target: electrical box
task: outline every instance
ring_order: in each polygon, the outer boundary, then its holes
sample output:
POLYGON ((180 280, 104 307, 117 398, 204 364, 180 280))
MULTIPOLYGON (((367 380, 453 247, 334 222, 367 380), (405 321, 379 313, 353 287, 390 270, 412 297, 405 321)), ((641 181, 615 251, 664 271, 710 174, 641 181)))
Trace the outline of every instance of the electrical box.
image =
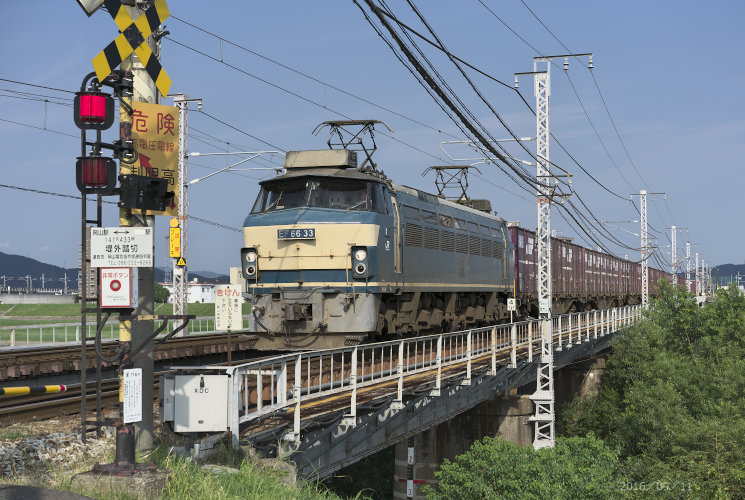
POLYGON ((229 382, 230 378, 226 375, 213 375, 189 374, 166 377, 161 378, 160 394, 161 398, 161 417, 163 421, 173 421, 173 432, 180 433, 205 432, 225 432, 228 428, 228 402, 229 382))

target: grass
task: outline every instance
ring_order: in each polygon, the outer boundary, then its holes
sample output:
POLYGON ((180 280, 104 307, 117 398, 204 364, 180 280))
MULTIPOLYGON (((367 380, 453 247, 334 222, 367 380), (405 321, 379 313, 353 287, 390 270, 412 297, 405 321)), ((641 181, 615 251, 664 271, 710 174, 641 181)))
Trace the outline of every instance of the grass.
MULTIPOLYGON (((263 467, 254 459, 235 459, 235 454, 226 452, 220 461, 229 463, 235 469, 222 472, 210 472, 191 460, 167 454, 167 447, 162 446, 155 449, 151 456, 159 467, 171 471, 170 479, 158 498, 153 495, 145 497, 166 500, 179 500, 189 498, 204 500, 251 499, 328 500, 343 498, 330 491, 320 483, 308 483, 300 482, 294 485, 284 482, 285 471, 263 467)), ((133 498, 123 491, 106 494, 99 491, 91 491, 71 487, 69 481, 62 479, 56 487, 62 490, 85 495, 90 495, 103 500, 119 500, 133 498)), ((363 498, 359 494, 354 498, 363 498)))
POLYGON ((14 429, 8 429, 4 430, 0 430, 0 440, 18 440, 30 436, 31 434, 20 430, 14 429))
POLYGON ((14 309, 6 314, 5 318, 21 316, 46 316, 71 317, 80 316, 81 312, 81 304, 18 304, 14 309))
POLYGON ((6 311, 11 308, 14 304, 0 304, 0 312, 6 311))

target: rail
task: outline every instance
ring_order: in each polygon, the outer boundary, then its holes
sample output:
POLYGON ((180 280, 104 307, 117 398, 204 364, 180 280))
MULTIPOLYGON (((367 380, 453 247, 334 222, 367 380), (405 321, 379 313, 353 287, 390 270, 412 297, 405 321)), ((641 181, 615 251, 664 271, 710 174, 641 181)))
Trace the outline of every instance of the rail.
MULTIPOLYGON (((519 356, 532 363, 534 353, 540 354, 540 329, 538 320, 532 319, 523 322, 477 328, 463 331, 333 349, 288 354, 229 367, 201 367, 207 370, 227 373, 231 380, 228 397, 228 422, 235 445, 238 440, 240 426, 269 416, 292 415, 292 431, 284 437, 288 440, 300 442, 301 409, 318 406, 323 398, 349 398, 343 409, 350 425, 354 425, 360 400, 370 401, 375 396, 372 387, 387 384, 395 406, 403 406, 404 384, 428 374, 437 396, 444 379, 459 378, 464 385, 470 384, 476 362, 487 367, 491 375, 497 374, 498 360, 507 359, 511 367, 516 367, 519 356)), ((619 308, 562 315, 552 317, 553 339, 556 350, 569 349, 574 345, 604 336, 636 321, 641 316, 642 306, 626 306, 619 308)))

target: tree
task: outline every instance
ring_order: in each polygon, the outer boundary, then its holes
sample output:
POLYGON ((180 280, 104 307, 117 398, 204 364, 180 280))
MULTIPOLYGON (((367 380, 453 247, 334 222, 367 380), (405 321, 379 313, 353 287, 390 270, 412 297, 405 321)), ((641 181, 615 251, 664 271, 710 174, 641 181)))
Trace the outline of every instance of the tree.
POLYGON ((543 499, 575 498, 580 499, 607 498, 618 491, 619 485, 615 479, 619 455, 590 433, 587 437, 558 438, 554 448, 546 448, 536 451, 530 447, 522 447, 508 442, 500 438, 487 438, 474 444, 469 451, 459 456, 453 461, 445 460, 435 475, 438 479, 438 489, 426 485, 422 491, 432 500, 456 499, 489 499, 498 498, 543 499))
POLYGON ((166 288, 159 284, 160 283, 155 282, 154 289, 154 301, 157 303, 166 303, 170 296, 170 292, 166 288))
POLYGON ((628 481, 677 484, 677 490, 667 492, 668 496, 745 497, 745 412, 745 296, 734 286, 719 290, 713 303, 699 309, 691 292, 662 281, 658 286, 659 296, 645 314, 645 320, 622 332, 609 359, 601 388, 597 396, 573 402, 562 414, 561 432, 580 436, 592 430, 609 445, 619 449, 628 481), (681 491, 680 484, 686 485, 690 490, 681 491))

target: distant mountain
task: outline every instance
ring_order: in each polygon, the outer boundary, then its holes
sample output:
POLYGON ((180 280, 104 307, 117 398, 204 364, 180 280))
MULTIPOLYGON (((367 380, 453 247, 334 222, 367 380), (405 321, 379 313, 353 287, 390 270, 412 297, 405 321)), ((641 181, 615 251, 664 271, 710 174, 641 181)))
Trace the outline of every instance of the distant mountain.
POLYGON ((745 276, 745 264, 725 264, 723 265, 717 266, 712 269, 712 275, 714 276, 718 272, 720 278, 727 276, 735 276, 739 273, 741 276, 745 276))
MULTIPOLYGON (((29 276, 33 279, 32 288, 40 288, 43 274, 46 288, 61 288, 66 273, 68 281, 68 288, 77 288, 78 268, 65 268, 41 262, 32 258, 0 252, 0 286, 2 286, 3 275, 8 286, 21 287, 26 285, 25 277, 29 276)), ((190 281, 196 278, 198 282, 207 283, 229 283, 229 276, 211 272, 189 272, 188 277, 190 281)), ((161 268, 155 268, 155 280, 161 282, 165 280, 165 270, 161 268)))

